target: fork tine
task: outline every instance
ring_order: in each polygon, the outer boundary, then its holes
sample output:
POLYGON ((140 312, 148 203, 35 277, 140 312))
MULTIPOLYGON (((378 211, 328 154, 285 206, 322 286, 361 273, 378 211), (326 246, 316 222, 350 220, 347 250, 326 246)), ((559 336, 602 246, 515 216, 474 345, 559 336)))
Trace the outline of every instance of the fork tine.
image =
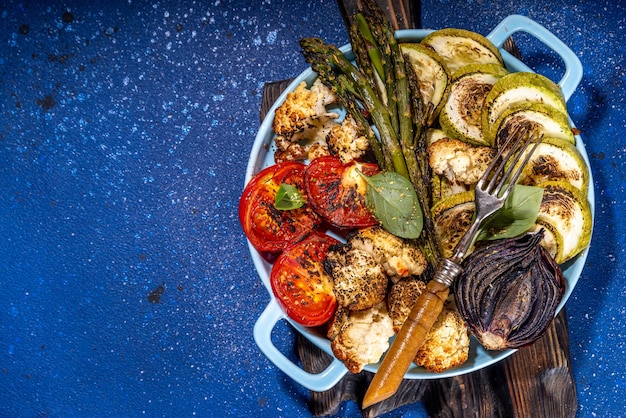
MULTIPOLYGON (((496 193, 501 199, 505 199, 508 195, 517 181, 523 170, 526 165, 543 139, 543 135, 536 131, 526 132, 526 138, 519 148, 518 147, 520 140, 516 141, 516 145, 509 151, 509 157, 513 152, 517 152, 516 157, 511 158, 509 167, 502 176, 497 188, 496 193), (528 149, 529 145, 534 142, 533 146, 529 151, 525 153, 525 157, 518 167, 518 163, 524 154, 524 151, 528 149), (508 183, 508 185, 502 194, 500 194, 500 190, 508 183)), ((508 158, 503 161, 507 161, 509 158, 508 158)))
MULTIPOLYGON (((509 137, 509 141, 500 148, 499 152, 499 156, 501 156, 507 148, 509 142, 511 142, 510 138, 514 138, 515 140, 513 144, 508 147, 508 152, 500 160, 497 170, 494 171, 491 180, 487 189, 488 191, 492 191, 495 185, 500 177, 500 173, 504 171, 506 165, 512 158, 515 154, 520 144, 529 134, 529 127, 520 127, 509 137)), ((503 181, 498 182, 497 190, 501 189, 503 185, 503 181)), ((506 176, 502 175, 502 180, 506 180, 506 176)))
POLYGON ((507 162, 511 157, 515 149, 519 143, 525 136, 529 130, 527 126, 519 127, 508 137, 511 138, 515 137, 516 140, 512 147, 508 148, 507 154, 503 158, 503 153, 506 151, 507 147, 503 146, 499 147, 496 154, 479 180, 476 187, 482 190, 489 192, 494 188, 500 173, 502 173, 507 162), (485 188, 485 183, 489 183, 485 188))

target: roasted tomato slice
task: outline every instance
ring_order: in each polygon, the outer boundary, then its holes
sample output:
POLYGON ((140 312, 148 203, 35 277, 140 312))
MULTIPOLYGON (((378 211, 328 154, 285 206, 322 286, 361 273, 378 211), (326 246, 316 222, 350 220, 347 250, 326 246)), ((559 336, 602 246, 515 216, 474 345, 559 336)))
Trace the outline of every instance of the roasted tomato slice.
POLYGON ((330 246, 339 243, 336 239, 319 232, 313 232, 301 241, 289 246, 279 255, 272 268, 270 276, 270 281, 273 292, 279 303, 290 318, 305 326, 318 326, 327 323, 335 312, 336 300, 333 291, 332 279, 325 271, 322 264, 330 246))
POLYGON ((301 239, 309 233, 323 221, 307 204, 300 208, 291 210, 279 210, 274 207, 275 196, 282 183, 292 184, 305 196, 303 185, 303 174, 306 166, 300 162, 289 161, 273 165, 264 169, 254 176, 246 186, 239 202, 239 220, 247 237, 257 250, 263 252, 281 252, 287 244, 301 239))
POLYGON ((355 228, 371 226, 379 223, 366 207, 366 183, 357 170, 370 177, 380 171, 376 164, 355 162, 344 164, 335 156, 326 156, 317 158, 310 163, 304 174, 304 185, 309 203, 318 214, 331 224, 340 228, 355 228))

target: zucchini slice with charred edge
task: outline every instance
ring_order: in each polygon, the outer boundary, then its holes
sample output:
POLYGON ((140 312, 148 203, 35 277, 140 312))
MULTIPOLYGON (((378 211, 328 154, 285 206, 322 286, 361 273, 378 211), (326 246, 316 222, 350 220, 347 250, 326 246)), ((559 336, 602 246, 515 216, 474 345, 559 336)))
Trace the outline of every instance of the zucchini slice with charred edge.
POLYGON ((422 98, 425 104, 431 103, 433 107, 433 111, 428 122, 429 127, 434 122, 439 115, 440 111, 446 100, 448 95, 449 89, 450 74, 440 56, 424 45, 417 43, 403 43, 399 45, 405 58, 413 67, 417 76, 420 88, 422 98))
MULTIPOLYGON (((567 181, 586 195, 588 191, 589 179, 589 173, 588 168, 579 150, 568 141, 560 138, 556 138, 548 137, 543 139, 524 168, 518 180, 518 183, 528 185, 535 185, 549 181, 567 181)), ((523 161, 524 157, 519 160, 523 161)))
POLYGON ((548 252, 552 257, 556 261, 562 251, 563 245, 563 238, 559 231, 551 224, 545 222, 537 221, 534 225, 528 232, 536 232, 541 229, 545 230, 544 231, 544 235, 541 244, 548 252))
POLYGON ((526 72, 514 72, 500 78, 493 86, 485 100, 482 112, 483 135, 487 138, 493 140, 498 130, 496 122, 505 111, 515 105, 526 103, 541 103, 550 106, 563 114, 567 117, 567 110, 564 97, 558 85, 546 77, 536 73, 526 72))
POLYGON ((451 257, 457 244, 465 233, 469 228, 472 222, 475 209, 474 196, 474 191, 465 191, 467 192, 458 193, 445 197, 437 201, 433 206, 431 210, 431 214, 435 228, 437 240, 442 256, 447 258, 451 257))
POLYGON ((509 137, 509 133, 515 130, 519 126, 524 126, 531 127, 542 133, 546 136, 563 139, 573 145, 575 144, 575 138, 566 115, 553 107, 542 103, 519 103, 508 108, 504 111, 493 125, 491 131, 487 133, 486 139, 496 147, 503 145, 502 141, 509 137), (495 131, 495 137, 491 136, 495 131))
POLYGON ((503 60, 499 50, 490 40, 478 33, 462 29, 450 28, 443 28, 430 33, 420 42, 433 49, 443 60, 449 72, 453 74, 462 67, 469 64, 484 63, 490 63, 503 65, 503 60))
POLYGON ((429 128, 427 131, 427 144, 428 146, 440 139, 445 138, 447 138, 447 134, 441 129, 435 128, 429 128))
POLYGON ((586 195, 566 181, 551 181, 537 184, 537 187, 542 187, 544 191, 543 197, 536 223, 542 225, 550 224, 562 237, 563 246, 554 259, 560 264, 573 258, 588 246, 591 238, 592 220, 590 205, 586 195))
POLYGON ((477 145, 490 145, 483 135, 482 122, 482 109, 486 98, 493 85, 502 77, 509 73, 501 64, 473 64, 462 67, 453 76, 447 100, 441 111, 439 121, 442 128, 447 134, 454 138, 477 145))

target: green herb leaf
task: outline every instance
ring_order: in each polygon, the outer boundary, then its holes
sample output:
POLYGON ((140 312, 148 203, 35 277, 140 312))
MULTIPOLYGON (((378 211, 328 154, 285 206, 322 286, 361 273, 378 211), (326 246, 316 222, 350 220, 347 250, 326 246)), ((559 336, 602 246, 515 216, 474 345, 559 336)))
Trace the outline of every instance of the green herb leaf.
POLYGON ((525 232, 532 227, 536 220, 539 210, 543 195, 543 189, 538 187, 519 185, 515 185, 505 202, 503 209, 498 212, 481 230, 478 236, 477 240, 491 240, 515 237, 525 232))
POLYGON ((410 181, 403 176, 395 172, 381 172, 371 177, 363 176, 367 184, 366 201, 368 208, 381 223, 384 229, 393 234, 402 238, 412 239, 420 236, 423 225, 423 214, 414 188, 410 181))
POLYGON ((305 200, 301 194, 295 186, 286 183, 282 183, 279 188, 275 197, 274 207, 279 210, 291 210, 299 208, 303 206, 305 202, 305 200))

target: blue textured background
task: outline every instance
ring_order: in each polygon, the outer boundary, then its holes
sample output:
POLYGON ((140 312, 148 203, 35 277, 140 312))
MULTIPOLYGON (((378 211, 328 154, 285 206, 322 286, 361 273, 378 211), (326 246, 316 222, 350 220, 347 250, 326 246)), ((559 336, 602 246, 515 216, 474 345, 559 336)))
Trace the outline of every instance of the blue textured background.
MULTIPOLYGON (((293 77, 306 68, 296 43, 301 37, 315 35, 343 46, 348 40, 335 1, 180 1, 36 2, 4 0, 0 12, 0 415, 14 417, 55 416, 306 416, 308 392, 278 371, 258 350, 252 338, 252 326, 270 298, 254 271, 236 214, 247 159, 258 125, 263 83, 293 77)), ((625 108, 624 33, 626 10, 609 0, 542 1, 422 1, 423 27, 461 27, 487 34, 505 15, 523 13, 547 27, 575 51, 586 69, 581 85, 569 103, 571 116, 583 133, 594 176, 596 192, 596 224, 588 263, 567 307, 574 374, 577 383, 580 417, 623 416, 626 390, 626 298, 623 218, 619 208, 624 204, 625 108)), ((549 74, 559 72, 559 63, 528 41, 522 49, 531 64, 549 74)), ((401 408, 388 416, 423 417, 423 409, 418 405, 401 408)), ((294 335, 279 327, 276 342, 289 352, 294 335)), ((355 404, 343 404, 339 416, 357 415, 355 404)))

